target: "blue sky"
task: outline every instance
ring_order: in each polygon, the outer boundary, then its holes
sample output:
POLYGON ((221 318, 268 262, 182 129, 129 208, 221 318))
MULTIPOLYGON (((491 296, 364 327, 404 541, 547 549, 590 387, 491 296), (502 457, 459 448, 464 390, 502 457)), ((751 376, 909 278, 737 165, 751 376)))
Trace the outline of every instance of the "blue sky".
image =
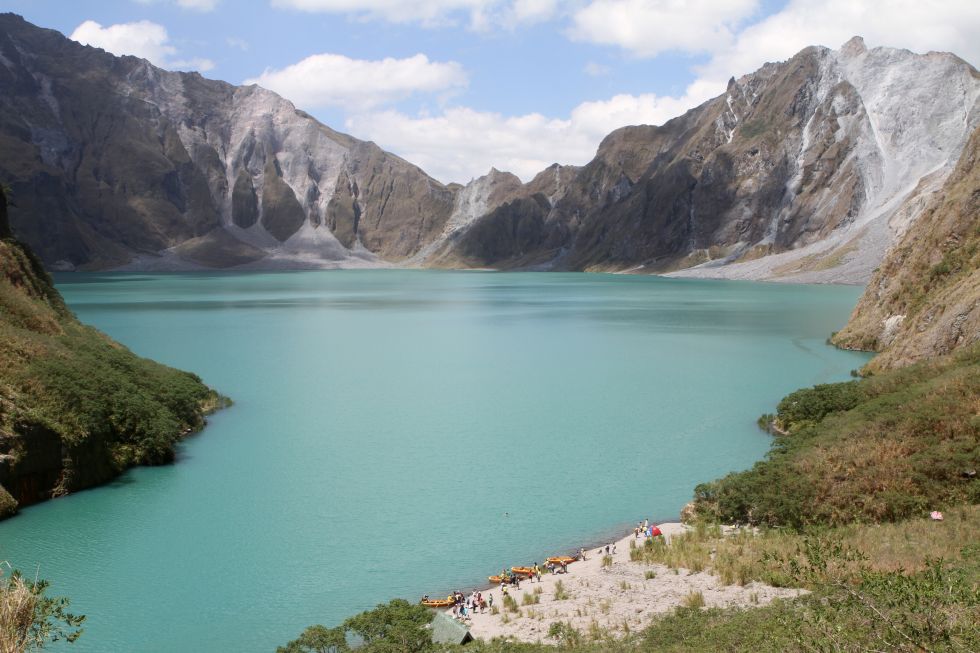
POLYGON ((419 165, 442 181, 466 181, 494 167, 512 170, 526 179, 552 162, 579 164, 589 161, 603 135, 624 124, 658 124, 723 91, 728 77, 751 72, 767 60, 783 60, 810 43, 837 47, 856 33, 865 36, 869 46, 886 45, 918 50, 950 50, 975 63, 980 57, 980 3, 947 1, 783 0, 467 0, 106 0, 68 3, 63 0, 8 0, 5 7, 34 23, 119 54, 137 54, 165 68, 200 71, 207 76, 235 83, 257 82, 280 93, 333 128, 373 141, 419 165))

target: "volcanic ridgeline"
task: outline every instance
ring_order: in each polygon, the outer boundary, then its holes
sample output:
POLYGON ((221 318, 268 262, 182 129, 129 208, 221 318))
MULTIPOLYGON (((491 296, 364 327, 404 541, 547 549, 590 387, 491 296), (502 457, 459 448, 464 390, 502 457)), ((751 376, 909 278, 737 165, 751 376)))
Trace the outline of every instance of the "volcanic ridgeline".
POLYGON ((54 269, 125 267, 143 269, 320 267, 378 265, 668 272, 682 269, 684 274, 817 281, 866 282, 891 242, 920 214, 931 193, 943 185, 979 118, 980 77, 970 65, 951 54, 866 47, 857 37, 836 51, 816 46, 730 82, 725 93, 662 125, 621 128, 604 139, 593 161, 582 167, 552 165, 526 184, 510 173, 494 171, 465 185, 442 184, 417 167, 373 145, 332 130, 269 90, 204 79, 199 74, 168 72, 135 57, 116 57, 5 13, 0 18, 0 175, 18 198, 11 217, 15 231, 54 269))

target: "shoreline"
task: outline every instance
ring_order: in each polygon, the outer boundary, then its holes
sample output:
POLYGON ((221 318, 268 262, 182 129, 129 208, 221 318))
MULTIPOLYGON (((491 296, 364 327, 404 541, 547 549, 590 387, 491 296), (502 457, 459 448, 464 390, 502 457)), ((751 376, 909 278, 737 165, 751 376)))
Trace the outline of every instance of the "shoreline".
MULTIPOLYGON (((598 548, 614 542, 618 543, 620 539, 626 539, 620 534, 628 528, 625 524, 619 527, 607 528, 608 537, 591 540, 585 540, 586 544, 578 546, 573 550, 563 552, 560 547, 549 553, 543 554, 539 564, 543 567, 545 557, 568 555, 577 558, 579 549, 584 548, 587 556, 593 555, 598 548)), ((459 585, 458 587, 446 590, 446 594, 458 588, 466 597, 473 591, 486 593, 487 591, 500 586, 491 584, 488 579, 489 576, 499 572, 499 570, 489 570, 483 581, 478 583, 459 585)), ((650 520, 650 525, 682 524, 680 516, 678 516, 662 522, 650 520)), ((526 561, 520 561, 508 563, 507 568, 514 566, 532 565, 535 560, 531 559, 526 561)), ((439 594, 430 598, 439 598, 443 595, 439 594)), ((631 533, 633 527, 629 527, 631 533)))
MULTIPOLYGON (((693 595, 699 595, 705 607, 762 606, 778 598, 796 598, 803 590, 771 587, 758 582, 728 586, 722 585, 718 577, 704 571, 695 573, 684 570, 673 570, 663 565, 630 561, 631 542, 640 547, 647 538, 643 535, 636 539, 631 528, 627 533, 584 548, 585 560, 569 564, 567 574, 543 574, 540 582, 522 579, 519 588, 509 587, 508 593, 517 604, 505 610, 501 587, 487 582, 464 590, 464 596, 477 591, 498 611, 495 615, 489 606, 485 613, 476 612, 462 622, 474 638, 486 641, 502 638, 531 643, 549 643, 548 632, 552 623, 563 622, 581 632, 603 632, 616 638, 641 630, 656 618, 682 605, 693 595), (606 544, 615 545, 611 566, 602 567, 606 544), (565 597, 556 598, 559 581, 565 597)), ((676 535, 686 532, 690 528, 679 521, 650 522, 659 527, 667 543, 676 535)), ((452 609, 441 610, 452 618, 452 609)))

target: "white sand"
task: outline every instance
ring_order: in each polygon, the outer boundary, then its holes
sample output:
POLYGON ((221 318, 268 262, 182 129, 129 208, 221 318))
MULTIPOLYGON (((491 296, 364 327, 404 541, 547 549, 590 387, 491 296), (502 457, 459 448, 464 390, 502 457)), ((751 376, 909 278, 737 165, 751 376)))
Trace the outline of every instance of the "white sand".
MULTIPOLYGON (((618 636, 644 628, 657 615, 665 613, 682 604, 689 593, 701 591, 706 607, 751 606, 764 605, 776 598, 790 598, 800 595, 801 590, 775 588, 756 582, 743 586, 724 586, 717 577, 704 572, 691 574, 684 570, 675 571, 663 566, 631 562, 629 544, 635 538, 632 533, 617 541, 612 567, 603 569, 601 565, 602 556, 594 548, 586 552, 587 560, 569 564, 567 574, 544 574, 541 582, 521 581, 520 589, 508 588, 520 607, 520 615, 509 613, 505 624, 501 588, 483 591, 484 598, 493 595, 493 603, 500 611, 498 615, 476 613, 467 623, 474 637, 488 640, 499 636, 523 641, 555 643, 546 637, 552 622, 563 621, 584 633, 597 626, 618 636), (534 605, 523 606, 523 597, 541 587, 540 602, 534 605), (562 582, 569 599, 555 600, 555 583, 562 582), (653 571, 657 577, 648 580, 644 578, 646 571, 653 571)), ((687 529, 682 523, 666 523, 659 526, 667 539, 687 529)), ((643 536, 635 542, 641 547, 643 536)))

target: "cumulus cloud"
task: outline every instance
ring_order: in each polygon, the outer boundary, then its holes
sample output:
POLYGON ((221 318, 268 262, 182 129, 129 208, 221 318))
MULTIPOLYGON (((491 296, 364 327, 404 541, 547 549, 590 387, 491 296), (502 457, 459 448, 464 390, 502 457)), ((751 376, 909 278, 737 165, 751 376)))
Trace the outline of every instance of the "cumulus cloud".
POLYGON ((465 182, 488 171, 491 166, 513 172, 526 181, 552 163, 585 165, 592 157, 601 139, 615 128, 633 124, 659 124, 689 107, 689 98, 663 98, 653 94, 635 95, 622 94, 603 101, 584 102, 574 108, 568 118, 550 118, 538 113, 510 116, 463 107, 450 108, 435 116, 426 115, 412 116, 393 110, 366 113, 349 118, 345 126, 354 136, 374 141, 422 167, 430 174, 444 182, 465 182))
MULTIPOLYGON (((179 7, 204 12, 209 12, 214 10, 220 2, 220 0, 173 0, 179 7)), ((165 2, 168 0, 134 0, 140 4, 147 5, 156 4, 161 2, 165 2)))
POLYGON ((272 0, 273 6, 311 12, 342 14, 365 19, 378 19, 398 23, 419 23, 426 26, 454 25, 461 16, 467 18, 471 29, 484 30, 496 25, 512 28, 518 25, 538 22, 552 18, 558 11, 558 0, 418 0, 412 3, 401 0, 272 0))
POLYGON ((404 59, 386 58, 382 60, 359 60, 336 54, 316 54, 280 70, 267 70, 258 77, 246 80, 247 84, 255 83, 278 93, 304 109, 338 106, 353 110, 367 110, 382 104, 398 100, 419 92, 438 92, 466 86, 467 76, 462 66, 455 62, 432 62, 423 53, 404 59))
POLYGON ((104 27, 96 21, 88 20, 78 26, 72 33, 69 38, 83 44, 101 48, 116 55, 131 55, 143 58, 158 66, 171 69, 191 69, 206 71, 214 67, 213 61, 201 58, 177 59, 177 49, 169 43, 168 33, 163 26, 146 20, 136 22, 111 25, 104 27))
POLYGON ((766 62, 785 60, 810 44, 837 48, 854 35, 862 35, 869 47, 886 46, 906 48, 917 52, 938 51, 952 51, 975 65, 980 59, 980 10, 973 0, 892 0, 887 11, 871 0, 792 0, 784 9, 742 30, 728 46, 715 52, 708 64, 695 68, 700 80, 718 85, 731 76, 751 72, 766 62))
POLYGON ((178 5, 183 8, 196 10, 205 12, 214 10, 219 3, 220 0, 177 0, 178 5))
POLYGON ((688 52, 712 51, 733 41, 736 25, 757 10, 758 0, 689 0, 685 2, 674 0, 593 0, 573 13, 568 34, 572 39, 599 44, 617 46, 637 56, 651 57, 666 51, 677 50, 688 52))
MULTIPOLYGON (((694 67, 695 78, 680 96, 618 95, 606 100, 578 104, 565 119, 533 113, 515 117, 463 107, 450 108, 438 115, 409 115, 396 111, 369 112, 348 118, 346 126, 354 135, 374 141, 416 163, 441 180, 463 182, 485 173, 491 166, 512 171, 526 180, 551 163, 586 164, 604 136, 617 127, 633 124, 660 124, 725 91, 728 78, 752 72, 767 61, 784 61, 806 46, 817 44, 837 48, 854 35, 863 35, 869 47, 881 45, 907 48, 918 52, 951 50, 975 65, 980 59, 980 13, 972 0, 895 0, 887 13, 870 0, 792 0, 781 10, 748 26, 732 27, 750 9, 748 4, 730 3, 727 18, 699 22, 708 33, 722 36, 708 47, 700 44, 689 34, 666 36, 657 43, 645 44, 624 26, 610 26, 605 34, 622 34, 623 38, 608 43, 640 55, 663 50, 669 41, 672 49, 710 51, 709 61, 694 67)), ((672 5, 634 0, 595 0, 584 8, 597 7, 672 5)), ((675 21, 651 28, 668 31, 686 29, 682 24, 688 15, 661 13, 675 21)))

